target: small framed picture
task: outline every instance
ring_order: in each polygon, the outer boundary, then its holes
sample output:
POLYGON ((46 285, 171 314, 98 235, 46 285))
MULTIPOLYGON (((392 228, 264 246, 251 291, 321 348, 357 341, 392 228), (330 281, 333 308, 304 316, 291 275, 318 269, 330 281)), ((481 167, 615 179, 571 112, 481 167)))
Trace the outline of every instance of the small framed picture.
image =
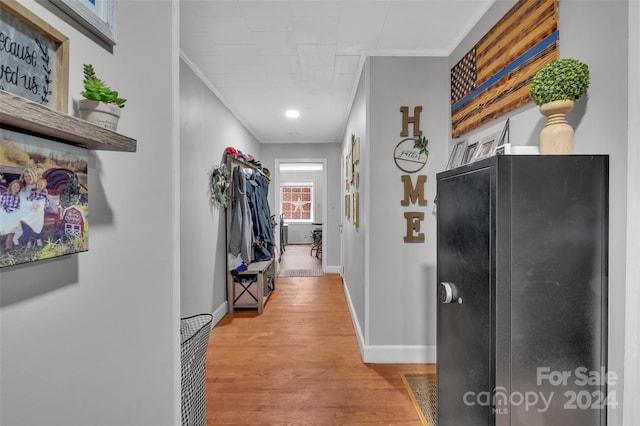
POLYGON ((348 153, 345 158, 345 176, 346 178, 350 178, 352 168, 351 159, 351 155, 352 154, 348 153))
POLYGON ((354 165, 359 163, 360 159, 360 139, 359 137, 355 137, 355 135, 352 135, 352 161, 354 165))
POLYGON ((511 154, 511 147, 509 135, 510 134, 509 129, 510 124, 509 123, 509 119, 507 119, 500 135, 496 149, 495 153, 498 155, 511 154))
POLYGON ((491 135, 485 137, 480 141, 474 157, 473 161, 477 161, 494 155, 499 141, 500 133, 491 135))
POLYGON ((353 200, 353 224, 357 229, 359 226, 359 193, 354 191, 352 200, 353 200))
POLYGON ((462 165, 468 164, 474 161, 474 157, 480 141, 475 141, 467 144, 461 164, 462 165))
POLYGON ((447 170, 455 168, 459 166, 464 156, 465 150, 467 144, 467 140, 454 141, 453 145, 447 166, 447 170))
POLYGON ((345 197, 345 214, 346 218, 350 219, 351 205, 351 201, 350 194, 346 194, 345 197))

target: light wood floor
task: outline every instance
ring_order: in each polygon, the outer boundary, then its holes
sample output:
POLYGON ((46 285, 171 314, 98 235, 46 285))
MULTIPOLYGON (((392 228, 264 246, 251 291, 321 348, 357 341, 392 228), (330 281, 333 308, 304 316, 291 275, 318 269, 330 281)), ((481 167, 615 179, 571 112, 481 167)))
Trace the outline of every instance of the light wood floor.
POLYGON ((233 316, 227 315, 212 329, 206 361, 207 387, 207 425, 367 425, 373 424, 396 425, 423 425, 403 383, 400 372, 435 371, 435 365, 395 365, 363 364, 339 275, 328 274, 322 277, 278 278, 275 290, 260 317, 255 310, 237 311, 233 316))
POLYGON ((311 255, 311 244, 292 244, 286 246, 284 252, 281 256, 279 267, 281 269, 304 269, 317 270, 322 269, 322 263, 321 259, 311 255))

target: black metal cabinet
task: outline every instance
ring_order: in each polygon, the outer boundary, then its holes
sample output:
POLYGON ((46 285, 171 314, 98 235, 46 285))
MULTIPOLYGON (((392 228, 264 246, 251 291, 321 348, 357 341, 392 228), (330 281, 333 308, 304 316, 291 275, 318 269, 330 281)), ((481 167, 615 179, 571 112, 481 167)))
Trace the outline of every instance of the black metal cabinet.
POLYGON ((438 426, 509 425, 606 425, 606 404, 616 401, 607 395, 607 373, 608 156, 577 156, 498 156, 438 174, 437 179, 438 209, 437 273, 438 278, 437 338, 438 426))

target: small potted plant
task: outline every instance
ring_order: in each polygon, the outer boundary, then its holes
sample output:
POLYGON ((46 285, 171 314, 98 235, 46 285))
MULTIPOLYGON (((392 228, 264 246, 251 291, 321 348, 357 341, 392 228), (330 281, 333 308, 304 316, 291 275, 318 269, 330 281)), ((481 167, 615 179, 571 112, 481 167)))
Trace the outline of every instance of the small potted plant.
POLYGON ((105 128, 115 131, 117 126, 120 115, 120 111, 125 105, 126 99, 121 98, 117 91, 113 90, 107 86, 105 82, 96 76, 94 68, 91 64, 83 64, 84 80, 83 79, 84 90, 80 93, 85 99, 79 100, 79 109, 81 118, 105 128))
POLYGON ((539 106, 542 114, 546 116, 548 120, 540 135, 540 153, 545 154, 571 154, 573 150, 573 130, 566 120, 564 115, 572 109, 576 100, 586 94, 590 81, 589 70, 587 65, 575 59, 560 59, 551 62, 537 72, 532 79, 529 95, 535 104, 539 106))

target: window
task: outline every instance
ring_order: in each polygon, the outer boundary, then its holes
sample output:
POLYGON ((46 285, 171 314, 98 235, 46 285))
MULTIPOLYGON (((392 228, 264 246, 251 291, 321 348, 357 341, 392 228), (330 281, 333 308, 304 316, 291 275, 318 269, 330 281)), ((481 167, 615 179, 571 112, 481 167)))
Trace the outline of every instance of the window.
POLYGON ((280 188, 281 192, 281 211, 286 221, 293 222, 313 222, 313 183, 283 183, 280 188))

